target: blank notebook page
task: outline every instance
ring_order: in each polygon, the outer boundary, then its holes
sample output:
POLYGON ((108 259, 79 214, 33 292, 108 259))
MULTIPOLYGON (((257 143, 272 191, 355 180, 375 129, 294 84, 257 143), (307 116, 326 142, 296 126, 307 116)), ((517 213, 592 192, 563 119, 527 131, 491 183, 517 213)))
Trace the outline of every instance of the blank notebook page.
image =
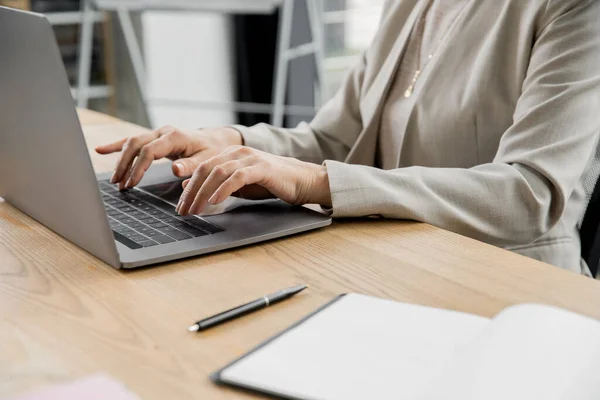
POLYGON ((480 333, 466 349, 456 354, 422 400, 447 399, 474 400, 478 399, 493 400, 528 400, 532 399, 555 400, 600 400, 600 323, 590 318, 549 306, 527 304, 510 307, 496 316, 491 324, 480 333))
POLYGON ((469 343, 473 337, 490 323, 488 319, 468 314, 396 302, 355 294, 349 294, 264 346, 221 371, 221 381, 292 398, 307 399, 409 399, 417 397, 424 393, 434 377, 439 373, 456 349, 469 343))

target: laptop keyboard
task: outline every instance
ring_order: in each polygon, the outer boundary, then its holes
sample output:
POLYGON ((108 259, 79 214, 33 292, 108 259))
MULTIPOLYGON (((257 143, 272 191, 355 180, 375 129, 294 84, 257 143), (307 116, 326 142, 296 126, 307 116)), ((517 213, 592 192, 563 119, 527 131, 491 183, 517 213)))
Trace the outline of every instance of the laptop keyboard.
POLYGON ((176 212, 174 206, 158 198, 136 189, 120 191, 115 186, 103 181, 99 183, 103 200, 113 234, 116 240, 132 249, 136 249, 170 243, 222 232, 223 229, 196 216, 179 216, 176 212))

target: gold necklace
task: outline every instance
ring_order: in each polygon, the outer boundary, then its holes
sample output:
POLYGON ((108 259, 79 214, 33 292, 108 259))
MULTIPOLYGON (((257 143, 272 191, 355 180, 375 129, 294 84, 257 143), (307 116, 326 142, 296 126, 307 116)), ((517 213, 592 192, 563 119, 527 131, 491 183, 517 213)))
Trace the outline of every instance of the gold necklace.
MULTIPOLYGON (((422 13, 418 23, 418 27, 420 31, 420 39, 418 47, 417 60, 417 68, 412 79, 411 83, 404 93, 404 97, 407 98, 411 97, 416 83, 421 73, 421 55, 423 42, 423 38, 425 30, 425 21, 430 8, 431 8, 433 1, 434 0, 430 0, 425 8, 422 13)), ((433 56, 431 55, 427 58, 429 59, 433 56)), ((416 31, 412 34, 416 34, 416 31)))
POLYGON ((441 44, 452 29, 458 18, 464 8, 464 6, 456 15, 441 39, 437 43, 432 53, 428 55, 427 59, 421 67, 421 56, 423 41, 425 30, 425 22, 427 15, 435 0, 430 0, 422 13, 419 21, 420 27, 420 38, 417 57, 417 68, 413 76, 413 78, 410 84, 404 93, 404 97, 407 98, 411 97, 414 91, 415 86, 422 72, 427 66, 441 44))

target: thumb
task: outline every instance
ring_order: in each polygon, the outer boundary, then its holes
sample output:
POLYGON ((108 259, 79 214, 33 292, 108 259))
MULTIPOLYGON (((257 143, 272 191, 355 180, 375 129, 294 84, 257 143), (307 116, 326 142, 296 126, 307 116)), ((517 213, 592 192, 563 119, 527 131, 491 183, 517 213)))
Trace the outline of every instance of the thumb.
POLYGON ((172 167, 173 174, 178 177, 182 178, 191 176, 196 168, 198 163, 194 160, 190 158, 182 158, 173 162, 172 167))

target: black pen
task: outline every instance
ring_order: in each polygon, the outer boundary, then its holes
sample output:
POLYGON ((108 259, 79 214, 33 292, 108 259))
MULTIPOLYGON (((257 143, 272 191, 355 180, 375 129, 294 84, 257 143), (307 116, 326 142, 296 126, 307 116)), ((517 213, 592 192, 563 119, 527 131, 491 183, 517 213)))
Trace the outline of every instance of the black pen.
POLYGON ((284 289, 251 302, 234 308, 197 322, 187 329, 191 332, 202 331, 225 322, 242 316, 261 309, 291 297, 296 294, 307 288, 307 285, 300 285, 290 288, 284 289))

